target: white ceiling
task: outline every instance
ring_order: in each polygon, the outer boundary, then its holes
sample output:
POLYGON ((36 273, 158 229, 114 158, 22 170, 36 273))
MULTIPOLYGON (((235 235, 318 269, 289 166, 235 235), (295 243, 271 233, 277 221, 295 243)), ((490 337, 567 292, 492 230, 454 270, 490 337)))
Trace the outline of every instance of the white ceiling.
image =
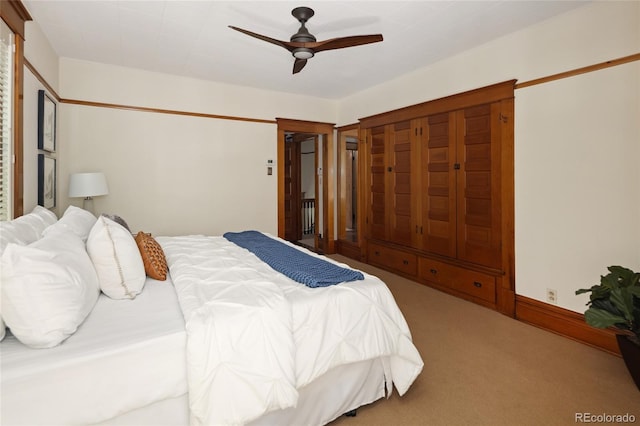
POLYGON ((583 1, 330 1, 200 1, 158 0, 136 1, 119 0, 101 1, 24 0, 25 5, 59 56, 142 69, 227 83, 327 98, 341 98, 428 65, 437 61, 582 5, 583 1), (319 52, 299 74, 292 75, 293 57, 286 49, 231 30, 228 24, 281 40, 288 40, 300 25, 290 13, 295 6, 310 6, 316 13, 306 26, 318 41, 336 37, 382 33, 384 42, 338 50, 319 52))

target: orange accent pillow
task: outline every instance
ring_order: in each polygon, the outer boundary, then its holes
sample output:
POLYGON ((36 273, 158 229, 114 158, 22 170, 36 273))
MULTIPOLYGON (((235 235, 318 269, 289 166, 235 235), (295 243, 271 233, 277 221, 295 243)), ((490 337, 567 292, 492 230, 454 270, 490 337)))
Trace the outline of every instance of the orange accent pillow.
POLYGON ((143 261, 146 275, 154 279, 162 281, 166 280, 166 278, 168 267, 164 253, 159 243, 153 238, 151 234, 147 234, 139 231, 135 238, 135 239, 143 261))

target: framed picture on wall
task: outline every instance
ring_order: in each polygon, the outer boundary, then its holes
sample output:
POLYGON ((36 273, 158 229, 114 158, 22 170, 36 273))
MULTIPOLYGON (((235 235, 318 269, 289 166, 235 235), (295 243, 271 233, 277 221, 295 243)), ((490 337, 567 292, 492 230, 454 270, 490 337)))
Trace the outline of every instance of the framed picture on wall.
POLYGON ((50 96, 46 94, 44 90, 38 90, 38 149, 50 152, 55 152, 56 148, 56 104, 50 96))
POLYGON ((43 154, 38 154, 38 204, 46 208, 54 208, 56 205, 56 159, 43 154))

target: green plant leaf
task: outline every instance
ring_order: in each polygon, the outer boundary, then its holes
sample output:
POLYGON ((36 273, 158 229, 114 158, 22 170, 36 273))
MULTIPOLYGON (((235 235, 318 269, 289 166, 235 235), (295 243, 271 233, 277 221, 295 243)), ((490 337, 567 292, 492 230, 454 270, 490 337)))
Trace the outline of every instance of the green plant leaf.
POLYGON ((632 277, 635 273, 635 272, 628 268, 617 265, 612 265, 607 268, 610 272, 610 273, 619 278, 623 281, 627 281, 632 278, 632 277))
POLYGON ((591 307, 585 313, 585 321, 590 325, 597 328, 607 328, 614 325, 619 324, 624 324, 626 319, 618 315, 615 315, 605 310, 591 307))
POLYGON ((624 317, 628 323, 632 323, 634 319, 633 314, 633 296, 631 292, 629 287, 621 287, 611 291, 611 295, 610 299, 612 303, 624 317))
POLYGON ((623 317, 623 313, 614 305, 610 299, 600 299, 592 301, 591 307, 609 312, 615 315, 623 317))
POLYGON ((612 272, 612 273, 608 274, 604 276, 601 276, 601 286, 605 289, 612 290, 618 288, 619 288, 619 279, 618 275, 612 272))
POLYGON ((612 288, 605 286, 594 286, 590 299, 592 301, 602 299, 609 299, 610 297, 610 293, 612 290, 612 288))
POLYGON ((592 288, 586 289, 580 289, 575 291, 576 296, 577 295, 590 292, 593 290, 593 286, 592 288))

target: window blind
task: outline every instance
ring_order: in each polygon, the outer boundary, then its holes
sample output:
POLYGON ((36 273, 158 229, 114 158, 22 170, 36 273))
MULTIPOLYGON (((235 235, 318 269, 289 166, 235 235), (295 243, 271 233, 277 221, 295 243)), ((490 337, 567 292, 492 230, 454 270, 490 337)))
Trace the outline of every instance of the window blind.
POLYGON ((4 21, 0 20, 0 220, 6 220, 11 219, 12 191, 11 183, 12 163, 12 132, 13 110, 12 106, 13 90, 13 33, 4 21))

